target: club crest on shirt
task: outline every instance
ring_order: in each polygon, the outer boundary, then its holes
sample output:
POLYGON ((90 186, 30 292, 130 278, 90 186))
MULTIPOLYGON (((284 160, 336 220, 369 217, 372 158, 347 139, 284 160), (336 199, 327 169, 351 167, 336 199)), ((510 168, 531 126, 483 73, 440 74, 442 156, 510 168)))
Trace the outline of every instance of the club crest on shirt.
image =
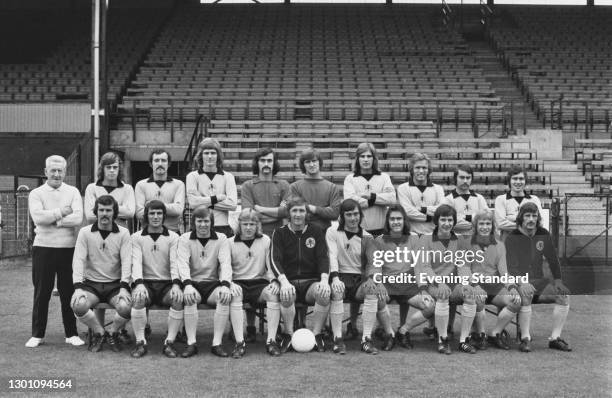
POLYGON ((544 246, 544 242, 542 241, 538 241, 536 244, 536 249, 539 251, 543 251, 544 246))
POLYGON ((311 248, 315 247, 316 242, 314 238, 310 237, 305 241, 305 244, 307 248, 311 248))

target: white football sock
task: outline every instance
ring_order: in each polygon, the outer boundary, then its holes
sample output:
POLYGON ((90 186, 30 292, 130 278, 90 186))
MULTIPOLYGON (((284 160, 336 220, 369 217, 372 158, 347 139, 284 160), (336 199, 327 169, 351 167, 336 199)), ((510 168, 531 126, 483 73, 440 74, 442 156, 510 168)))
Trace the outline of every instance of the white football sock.
POLYGON ((560 337, 565 322, 569 311, 569 305, 563 305, 555 304, 553 311, 553 327, 550 339, 554 340, 560 337))
POLYGON ((275 340, 278 327, 280 320, 280 302, 275 302, 267 301, 266 304, 266 315, 268 323, 267 328, 268 326, 267 335, 267 341, 275 340))
POLYGON ((240 296, 238 300, 232 299, 230 306, 230 318, 231 324, 234 332, 235 342, 244 342, 244 325, 243 304, 240 296))
POLYGON ((518 317, 520 325, 521 338, 523 339, 527 338, 531 339, 530 332, 530 326, 532 313, 532 309, 531 305, 527 306, 522 306, 519 312, 519 317, 518 317))
POLYGON ((213 338, 212 345, 215 346, 222 344, 222 339, 229 316, 230 310, 228 305, 223 305, 217 302, 216 308, 213 319, 213 338))
POLYGON ((136 340, 137 341, 143 341, 146 345, 145 330, 146 323, 147 321, 146 308, 137 309, 132 307, 131 312, 132 326, 136 340))
POLYGON ((185 306, 183 311, 184 317, 184 321, 185 329, 187 336, 187 344, 191 345, 196 343, 196 336, 198 320, 198 309, 197 304, 185 306))
POLYGON ((372 331, 376 320, 377 311, 378 307, 378 299, 376 295, 365 295, 362 313, 363 325, 363 330, 362 343, 365 339, 367 337, 371 338, 372 331))
POLYGON ((331 302, 329 314, 330 314, 330 318, 331 326, 334 337, 342 337, 342 320, 344 312, 344 305, 343 300, 332 300, 331 302))
POLYGON ((435 325, 437 329, 440 340, 442 338, 447 339, 447 330, 449 322, 449 300, 439 300, 436 301, 434 313, 435 317, 435 325))
POLYGON ((170 308, 168 316, 168 333, 166 339, 166 341, 170 342, 174 342, 178 333, 183 322, 184 314, 184 310, 177 310, 170 308))

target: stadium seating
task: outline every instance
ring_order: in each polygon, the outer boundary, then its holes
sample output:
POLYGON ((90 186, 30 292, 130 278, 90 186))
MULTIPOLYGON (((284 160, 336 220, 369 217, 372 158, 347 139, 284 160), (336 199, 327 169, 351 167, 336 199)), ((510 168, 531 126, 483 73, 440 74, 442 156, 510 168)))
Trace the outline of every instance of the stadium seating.
POLYGON ((213 119, 288 120, 294 119, 367 120, 437 120, 462 123, 478 120, 490 123, 501 121, 503 108, 458 33, 441 28, 429 18, 438 11, 430 6, 403 6, 392 9, 375 6, 304 5, 252 7, 216 4, 210 6, 184 7, 176 12, 153 46, 119 106, 123 114, 139 115, 148 122, 168 121, 169 116, 195 119, 200 112, 213 119))
MULTIPOLYGON (((42 50, 39 44, 12 49, 5 53, 0 64, 0 102, 27 102, 90 101, 91 79, 91 16, 88 8, 64 14, 59 11, 32 11, 28 16, 16 19, 13 13, 6 11, 0 12, 0 26, 9 31, 12 25, 12 32, 22 32, 34 42, 40 40, 48 46, 42 50), (41 29, 39 25, 41 19, 45 21, 43 25, 47 30, 41 29), (31 61, 26 64, 20 60, 31 61)), ((123 10, 110 8, 108 19, 107 54, 108 100, 116 101, 135 71, 148 46, 163 20, 164 12, 157 10, 123 10)))
POLYGON ((507 66, 514 74, 527 99, 544 124, 552 122, 576 129, 580 126, 588 125, 591 129, 595 124, 609 132, 611 119, 612 95, 610 83, 612 76, 612 55, 609 44, 609 38, 612 33, 612 27, 609 23, 612 13, 608 7, 505 7, 504 12, 515 25, 511 28, 506 25, 493 26, 490 32, 490 39, 507 66))

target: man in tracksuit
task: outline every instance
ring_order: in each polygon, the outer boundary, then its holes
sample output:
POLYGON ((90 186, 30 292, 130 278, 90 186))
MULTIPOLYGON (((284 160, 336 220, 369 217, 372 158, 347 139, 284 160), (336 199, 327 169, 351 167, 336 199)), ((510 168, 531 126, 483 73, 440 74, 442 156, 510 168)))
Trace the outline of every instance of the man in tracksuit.
MULTIPOLYGON (((528 282, 518 284, 518 292, 521 297, 521 308, 519 314, 521 341, 518 349, 522 352, 528 352, 532 350, 531 344, 530 327, 532 310, 530 305, 540 303, 555 303, 552 314, 553 324, 551 335, 548 340, 549 348, 564 351, 571 351, 570 345, 560 337, 569 311, 569 290, 564 284, 561 278, 560 263, 550 233, 541 226, 541 214, 536 203, 527 202, 520 207, 516 219, 517 228, 509 234, 505 242, 508 273, 513 276, 528 276, 528 282), (543 271, 543 259, 547 260, 553 280, 546 278, 543 271)), ((512 284, 507 290, 517 287, 512 284)))
POLYGON ((271 265, 276 279, 280 286, 281 314, 284 321, 285 330, 282 336, 281 351, 286 352, 290 345, 296 311, 295 302, 304 303, 308 305, 314 305, 314 319, 313 332, 316 338, 318 352, 326 351, 321 332, 329 310, 330 301, 329 270, 329 261, 324 232, 317 225, 306 223, 307 205, 302 197, 290 197, 287 202, 287 211, 290 220, 289 224, 275 230, 272 236, 271 265))

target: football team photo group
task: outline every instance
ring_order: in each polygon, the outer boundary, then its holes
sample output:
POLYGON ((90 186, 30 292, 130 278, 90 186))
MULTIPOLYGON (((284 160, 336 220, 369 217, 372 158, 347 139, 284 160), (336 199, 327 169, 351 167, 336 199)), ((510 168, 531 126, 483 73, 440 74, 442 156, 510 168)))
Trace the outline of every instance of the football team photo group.
POLYGON ((547 397, 612 397, 612 0, 0 0, 0 377, 0 396, 167 397, 547 397))
POLYGON ((74 346, 86 345, 77 332, 77 321, 88 327, 89 352, 128 350, 131 357, 139 358, 149 353, 148 309, 153 305, 167 310, 167 333, 163 340, 163 356, 190 358, 206 345, 215 356, 242 358, 256 340, 255 309, 265 306, 266 331, 265 350, 271 356, 280 356, 294 349, 347 354, 345 339, 360 339, 360 350, 367 354, 414 347, 410 334, 424 332, 437 342, 437 352, 448 355, 454 351, 472 354, 488 348, 510 350, 513 345, 504 329, 512 320, 518 324, 519 352, 531 352, 532 304, 554 302, 550 336, 533 336, 548 339, 548 348, 571 352, 570 344, 560 336, 569 311, 569 290, 562 281, 559 262, 549 231, 543 228, 540 200, 525 191, 528 175, 519 165, 508 169, 508 192, 496 198, 494 210, 489 208, 483 196, 470 189, 474 172, 469 164, 459 165, 454 172, 456 188, 447 195, 431 178, 431 160, 422 152, 411 155, 407 180, 395 190, 388 175, 379 169, 376 147, 366 141, 356 148, 352 173, 346 176, 343 191, 320 175, 324 160, 315 149, 304 149, 297 162, 305 178, 291 184, 275 176, 280 168, 274 150, 265 148, 256 151, 252 160, 254 178, 243 184, 240 211, 234 176, 223 169, 223 151, 216 139, 206 137, 198 147, 195 170, 186 176, 186 184, 167 175, 172 157, 162 148, 150 153, 151 176, 132 186, 123 181, 121 158, 111 151, 101 157, 96 181, 87 186, 83 201, 77 189, 63 182, 66 170, 65 158, 55 155, 47 157, 45 167, 46 183, 29 194, 29 210, 36 227, 32 261, 34 292, 31 338, 24 345, 33 349, 44 343, 49 304, 56 275, 66 342, 74 346), (196 341, 200 304, 214 308, 212 343, 196 341), (312 333, 294 339, 296 327, 303 328, 307 307, 312 307, 312 333), (496 321, 487 325, 485 311, 487 304, 495 309, 496 321), (232 349, 222 343, 226 328, 231 329, 232 349), (389 303, 399 304, 399 319, 391 317, 389 303), (109 305, 112 322, 105 324, 105 311, 99 304, 109 305), (460 330, 453 330, 455 314, 460 313, 460 330), (381 344, 376 345, 373 333, 379 336, 381 344), (132 234, 127 227, 140 225, 132 234), (361 314, 362 331, 356 327, 361 314), (184 224, 184 208, 190 209, 184 224))

